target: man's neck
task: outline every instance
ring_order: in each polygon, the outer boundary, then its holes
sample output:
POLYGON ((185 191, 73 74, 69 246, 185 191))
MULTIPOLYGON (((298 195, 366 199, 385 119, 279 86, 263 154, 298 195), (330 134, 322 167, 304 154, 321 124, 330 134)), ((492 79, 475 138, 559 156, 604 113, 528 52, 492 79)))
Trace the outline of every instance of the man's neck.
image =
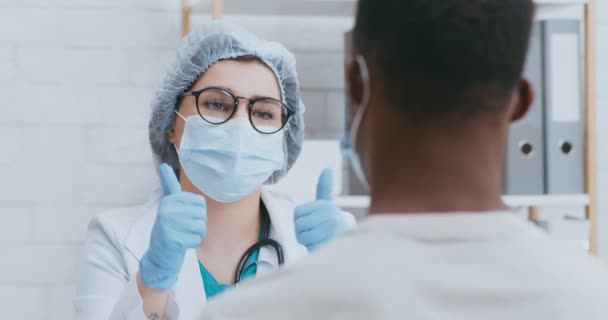
MULTIPOLYGON (((394 141, 386 144, 376 144, 373 148, 376 156, 372 161, 370 178, 371 196, 372 201, 370 209, 370 213, 431 213, 454 212, 476 212, 506 210, 501 198, 501 183, 503 151, 501 141, 506 140, 506 129, 502 132, 494 127, 481 128, 472 124, 452 129, 443 128, 439 131, 413 132, 404 135, 402 128, 398 136, 407 138, 377 141, 394 141)), ((388 132, 386 137, 396 134, 388 132)))

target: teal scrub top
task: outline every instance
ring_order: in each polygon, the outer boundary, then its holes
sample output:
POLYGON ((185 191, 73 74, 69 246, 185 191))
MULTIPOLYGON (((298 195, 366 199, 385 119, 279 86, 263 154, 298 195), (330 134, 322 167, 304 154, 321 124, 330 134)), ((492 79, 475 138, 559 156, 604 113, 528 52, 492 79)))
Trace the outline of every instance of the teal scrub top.
MULTIPOLYGON (((199 267, 202 278, 203 284, 207 299, 208 300, 226 290, 227 289, 232 287, 232 285, 219 283, 209 271, 205 267, 199 259, 199 267)), ((257 262, 259 254, 259 247, 251 255, 249 259, 246 263, 243 271, 241 279, 244 280, 250 277, 255 275, 257 271, 257 262)), ((259 241, 262 237, 262 233, 263 227, 261 224, 260 228, 259 241)))

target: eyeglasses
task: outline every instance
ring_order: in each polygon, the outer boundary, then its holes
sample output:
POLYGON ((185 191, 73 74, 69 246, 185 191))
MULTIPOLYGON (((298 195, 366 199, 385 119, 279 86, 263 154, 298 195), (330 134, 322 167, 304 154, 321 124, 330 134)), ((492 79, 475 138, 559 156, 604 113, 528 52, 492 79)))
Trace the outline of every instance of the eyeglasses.
POLYGON ((254 129, 259 132, 265 134, 272 134, 281 130, 286 124, 293 113, 287 106, 280 101, 275 99, 266 97, 251 99, 237 96, 226 90, 219 88, 210 87, 202 90, 194 91, 184 93, 179 97, 194 96, 196 101, 197 111, 202 119, 209 123, 218 125, 227 122, 236 112, 238 108, 238 101, 243 99, 248 101, 248 110, 249 120, 254 129))

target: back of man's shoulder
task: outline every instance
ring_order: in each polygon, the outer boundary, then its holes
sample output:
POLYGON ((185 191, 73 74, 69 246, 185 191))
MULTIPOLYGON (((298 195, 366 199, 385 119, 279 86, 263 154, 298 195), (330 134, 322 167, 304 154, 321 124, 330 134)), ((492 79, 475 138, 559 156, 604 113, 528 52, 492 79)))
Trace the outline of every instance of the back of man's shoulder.
POLYGON ((558 240, 546 240, 536 248, 539 252, 539 266, 535 271, 536 276, 545 278, 549 287, 553 289, 550 295, 558 309, 587 308, 591 313, 586 319, 595 319, 600 315, 590 311, 597 310, 605 317, 608 312, 608 265, 597 257, 591 255, 582 248, 574 248, 566 246, 558 240))

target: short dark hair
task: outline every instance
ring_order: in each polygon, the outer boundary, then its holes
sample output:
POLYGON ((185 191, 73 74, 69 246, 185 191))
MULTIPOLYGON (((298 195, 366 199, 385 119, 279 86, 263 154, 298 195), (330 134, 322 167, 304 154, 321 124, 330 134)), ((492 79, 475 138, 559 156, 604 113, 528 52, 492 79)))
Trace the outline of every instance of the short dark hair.
POLYGON ((363 54, 379 75, 383 92, 398 103, 406 97, 412 108, 404 111, 420 115, 437 115, 478 114, 484 112, 497 112, 505 106, 508 95, 521 78, 534 14, 534 6, 531 0, 359 0, 354 33, 354 52, 363 54))

